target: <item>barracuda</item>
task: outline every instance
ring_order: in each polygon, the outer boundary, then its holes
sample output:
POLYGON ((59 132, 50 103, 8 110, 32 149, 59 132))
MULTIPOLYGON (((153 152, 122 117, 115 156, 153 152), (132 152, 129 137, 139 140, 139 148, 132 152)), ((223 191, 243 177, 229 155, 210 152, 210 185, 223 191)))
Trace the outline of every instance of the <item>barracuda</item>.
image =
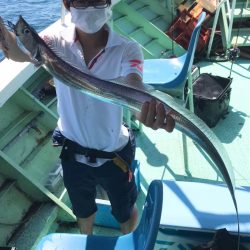
POLYGON ((44 41, 30 25, 20 16, 18 22, 13 27, 16 34, 23 45, 30 53, 37 66, 43 65, 52 75, 71 87, 74 87, 87 94, 103 101, 126 107, 133 111, 140 111, 143 103, 154 98, 159 102, 164 104, 167 114, 171 116, 175 121, 175 128, 189 137, 197 143, 207 154, 219 169, 228 187, 235 207, 238 221, 238 236, 239 234, 239 223, 237 203, 234 192, 234 175, 230 160, 223 146, 212 131, 207 125, 194 114, 177 103, 173 98, 166 94, 154 89, 149 89, 146 85, 142 88, 117 82, 102 80, 90 75, 86 74, 76 67, 66 62, 62 57, 57 55, 49 40, 44 41))

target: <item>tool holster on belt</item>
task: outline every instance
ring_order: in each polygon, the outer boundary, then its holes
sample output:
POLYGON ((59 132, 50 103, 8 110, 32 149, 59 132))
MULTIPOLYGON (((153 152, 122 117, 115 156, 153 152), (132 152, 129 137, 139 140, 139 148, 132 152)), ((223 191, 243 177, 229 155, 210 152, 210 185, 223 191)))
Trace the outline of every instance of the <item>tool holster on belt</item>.
POLYGON ((132 163, 134 159, 135 155, 135 147, 136 149, 135 137, 132 130, 126 126, 128 128, 129 134, 129 140, 126 146, 121 150, 117 152, 115 152, 116 156, 113 160, 114 164, 120 168, 124 173, 128 172, 128 179, 129 183, 132 179, 133 177, 132 163))

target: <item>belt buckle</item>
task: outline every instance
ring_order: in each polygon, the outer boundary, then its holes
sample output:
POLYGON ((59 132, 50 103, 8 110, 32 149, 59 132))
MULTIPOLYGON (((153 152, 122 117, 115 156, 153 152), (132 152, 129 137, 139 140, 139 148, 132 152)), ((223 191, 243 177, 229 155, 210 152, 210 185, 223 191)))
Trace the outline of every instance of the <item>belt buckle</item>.
POLYGON ((90 156, 88 151, 85 152, 85 157, 86 157, 88 162, 91 163, 96 163, 96 157, 95 157, 91 155, 90 156))

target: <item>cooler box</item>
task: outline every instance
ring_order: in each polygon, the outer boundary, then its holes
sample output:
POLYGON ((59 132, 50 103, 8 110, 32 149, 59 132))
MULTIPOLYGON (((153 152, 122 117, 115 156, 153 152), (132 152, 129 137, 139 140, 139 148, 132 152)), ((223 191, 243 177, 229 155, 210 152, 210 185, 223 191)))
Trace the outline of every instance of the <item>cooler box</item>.
MULTIPOLYGON (((163 204, 160 225, 161 228, 165 228, 188 231, 211 232, 225 227, 230 233, 236 234, 238 233, 238 229, 236 213, 230 193, 226 185, 179 181, 163 181, 163 204)), ((240 234, 243 236, 250 236, 250 187, 243 186, 235 188, 235 194, 238 206, 240 225, 240 234)))

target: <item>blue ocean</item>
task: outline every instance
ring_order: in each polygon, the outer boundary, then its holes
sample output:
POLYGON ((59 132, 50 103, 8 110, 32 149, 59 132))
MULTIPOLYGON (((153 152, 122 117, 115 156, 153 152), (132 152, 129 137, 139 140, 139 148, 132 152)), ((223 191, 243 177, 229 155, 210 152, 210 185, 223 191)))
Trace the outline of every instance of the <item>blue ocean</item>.
MULTIPOLYGON (((17 0, 0 0, 0 16, 3 18, 5 22, 10 21, 16 23, 18 18, 21 14, 29 24, 39 32, 52 23, 60 18, 61 10, 61 6, 62 0, 21 0, 23 1, 17 0)), ((2 52, 0 52, 0 62, 4 56, 2 52)))

